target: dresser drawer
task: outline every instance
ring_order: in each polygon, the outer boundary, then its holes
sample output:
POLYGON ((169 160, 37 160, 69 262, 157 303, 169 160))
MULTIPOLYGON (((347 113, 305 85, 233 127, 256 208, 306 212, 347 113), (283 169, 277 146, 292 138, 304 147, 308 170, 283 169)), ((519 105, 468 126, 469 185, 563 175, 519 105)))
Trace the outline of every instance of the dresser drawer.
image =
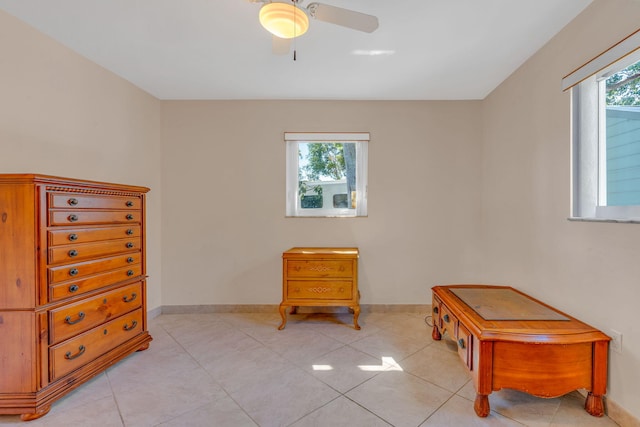
POLYGON ((322 281, 306 280, 304 281, 288 281, 287 286, 287 295, 289 299, 310 299, 321 300, 325 299, 329 300, 342 299, 348 300, 353 298, 353 283, 350 281, 322 281))
POLYGON ((345 277, 353 277, 353 262, 349 260, 290 260, 287 263, 287 276, 290 278, 322 278, 345 277))
POLYGON ((108 227, 90 228, 73 228, 48 230, 48 242, 49 246, 54 246, 102 241, 106 240, 139 237, 141 236, 141 227, 138 225, 133 225, 129 226, 108 227))
POLYGON ((141 223, 141 211, 85 211, 79 210, 75 211, 71 210, 60 211, 49 211, 49 226, 56 226, 80 225, 101 224, 132 223, 141 223))
POLYGON ((141 209, 141 200, 137 197, 108 196, 65 193, 49 193, 49 208, 58 208, 67 209, 71 208, 80 209, 133 209, 137 210, 141 209))
POLYGON ((49 348, 50 357, 51 381, 55 380, 92 361, 142 332, 143 328, 142 320, 143 316, 141 309, 124 315, 105 324, 96 327, 76 337, 49 348))
POLYGON ((50 300, 52 302, 73 296, 78 295, 110 285, 125 281, 142 275, 142 268, 141 264, 136 264, 129 267, 110 271, 85 278, 49 286, 50 300))
MULTIPOLYGON (((140 253, 127 254, 106 258, 54 267, 48 268, 48 277, 50 285, 74 279, 77 279, 127 266, 134 268, 135 264, 140 262, 140 253)), ((131 277, 136 274, 130 274, 131 277)))
POLYGON ((55 344, 88 330, 109 320, 131 311, 140 307, 142 303, 142 283, 137 283, 90 298, 83 301, 49 311, 50 344, 55 344))
POLYGON ((56 264, 68 262, 73 262, 85 259, 97 258, 120 253, 133 252, 140 251, 141 245, 141 240, 138 236, 126 239, 122 239, 81 244, 74 244, 63 246, 51 247, 48 252, 49 264, 56 264))

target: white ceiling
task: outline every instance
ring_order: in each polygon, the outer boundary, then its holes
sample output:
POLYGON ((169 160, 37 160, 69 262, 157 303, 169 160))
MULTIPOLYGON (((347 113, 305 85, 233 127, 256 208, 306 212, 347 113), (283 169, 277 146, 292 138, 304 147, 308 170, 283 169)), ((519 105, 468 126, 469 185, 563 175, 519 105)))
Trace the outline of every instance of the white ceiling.
POLYGON ((271 35, 260 26, 258 19, 259 5, 243 0, 0 0, 0 7, 77 52, 161 99, 345 99, 368 100, 439 100, 482 99, 587 6, 593 0, 326 0, 321 2, 377 16, 380 24, 377 31, 367 34, 311 19, 309 32, 296 40, 297 61, 290 55, 278 56, 271 53, 271 35), (366 55, 362 52, 385 51, 384 55, 366 55))

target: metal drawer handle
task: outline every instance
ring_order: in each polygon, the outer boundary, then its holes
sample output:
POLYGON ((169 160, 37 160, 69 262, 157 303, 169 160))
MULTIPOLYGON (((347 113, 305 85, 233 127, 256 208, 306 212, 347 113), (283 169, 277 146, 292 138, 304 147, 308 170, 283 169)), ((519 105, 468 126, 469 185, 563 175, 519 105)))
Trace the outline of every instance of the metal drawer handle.
POLYGON ((443 319, 446 323, 450 323, 450 318, 448 314, 445 314, 443 318, 443 319))
POLYGON ((434 314, 438 314, 439 312, 439 308, 436 306, 434 306, 433 309, 434 314))
POLYGON ((135 328, 137 325, 138 324, 136 320, 133 320, 130 326, 126 324, 123 327, 123 328, 125 331, 129 331, 135 328))
POLYGON ((72 206, 76 206, 78 204, 78 200, 75 198, 72 198, 68 199, 68 204, 72 206))
POLYGON ((127 235, 133 235, 134 233, 135 232, 131 229, 127 229, 126 232, 127 235))
POLYGON ((68 360, 72 360, 80 356, 84 353, 86 349, 84 345, 80 345, 78 351, 75 355, 72 355, 70 351, 66 352, 64 357, 68 360))
POLYGON ((465 340, 462 338, 461 338, 458 340, 458 344, 461 349, 465 349, 466 345, 465 347, 465 340))
POLYGON ((134 205, 133 201, 126 201, 126 203, 125 203, 127 207, 132 207, 134 205))
POLYGON ((132 214, 127 214, 126 217, 127 220, 132 220, 134 219, 134 215, 132 214))
POLYGON ((134 243, 132 242, 127 242, 126 245, 127 248, 132 248, 134 247, 134 243))
POLYGON ((70 285, 68 289, 70 293, 71 292, 76 292, 79 288, 79 286, 75 284, 71 285, 70 285))
POLYGON ((85 317, 85 313, 83 312, 79 312, 78 315, 78 319, 74 321, 72 321, 70 316, 66 316, 65 319, 65 323, 72 325, 76 324, 83 320, 85 317))
POLYGON ((78 251, 74 249, 73 249, 68 252, 69 257, 76 257, 78 255, 78 251))
POLYGON ((130 299, 129 297, 125 295, 123 298, 123 301, 127 303, 134 301, 137 297, 137 295, 136 293, 132 293, 130 299))
POLYGON ((69 275, 73 276, 77 276, 75 275, 79 274, 79 270, 77 268, 73 268, 69 270, 69 275))
POLYGON ((70 215, 69 215, 68 219, 70 222, 74 222, 78 221, 78 216, 74 214, 70 215))
POLYGON ((134 258, 132 257, 128 257, 126 260, 127 263, 132 263, 134 262, 134 258))
POLYGON ((128 270, 127 272, 127 276, 132 276, 134 275, 134 271, 132 270, 128 270))
POLYGON ((74 233, 73 233, 69 235, 68 238, 71 241, 76 241, 78 239, 78 235, 74 233))

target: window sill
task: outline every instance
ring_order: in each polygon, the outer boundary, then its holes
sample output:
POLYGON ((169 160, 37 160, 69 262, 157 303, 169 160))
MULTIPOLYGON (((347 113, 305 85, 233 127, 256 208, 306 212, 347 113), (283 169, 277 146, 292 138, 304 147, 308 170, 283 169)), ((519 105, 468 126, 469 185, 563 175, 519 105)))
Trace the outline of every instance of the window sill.
POLYGON ((640 219, 618 219, 600 218, 578 217, 569 217, 568 220, 578 222, 590 222, 613 223, 623 223, 640 224, 640 219))

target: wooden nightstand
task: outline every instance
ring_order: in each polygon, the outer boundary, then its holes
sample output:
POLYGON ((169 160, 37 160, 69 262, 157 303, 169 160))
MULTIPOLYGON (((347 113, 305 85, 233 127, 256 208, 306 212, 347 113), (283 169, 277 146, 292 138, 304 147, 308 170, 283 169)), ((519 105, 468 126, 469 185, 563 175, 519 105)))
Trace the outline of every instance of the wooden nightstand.
POLYGON ((357 265, 359 254, 358 248, 316 247, 295 247, 284 252, 282 256, 283 260, 283 299, 279 309, 282 318, 282 322, 278 329, 283 329, 287 323, 286 307, 292 307, 291 313, 295 313, 298 306, 347 306, 354 312, 354 328, 359 331, 360 327, 357 322, 360 313, 359 296, 357 281, 357 265))

